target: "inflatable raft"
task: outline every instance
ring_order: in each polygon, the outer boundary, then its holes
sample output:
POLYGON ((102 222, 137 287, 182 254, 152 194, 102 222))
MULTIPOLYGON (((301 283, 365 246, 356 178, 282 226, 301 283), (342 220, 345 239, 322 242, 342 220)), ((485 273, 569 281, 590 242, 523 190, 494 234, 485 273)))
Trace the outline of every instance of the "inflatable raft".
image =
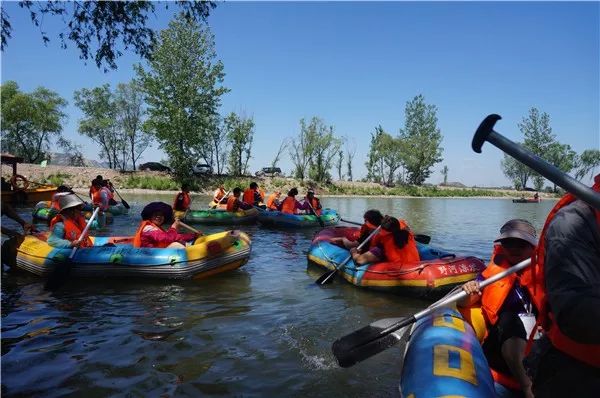
POLYGON ((413 326, 405 352, 400 385, 400 393, 403 398, 416 397, 456 397, 487 398, 496 396, 494 382, 481 346, 470 325, 462 319, 460 313, 453 309, 447 308, 439 308, 431 316, 423 318, 413 326))
POLYGON ((517 199, 512 199, 512 202, 515 203, 540 203, 541 201, 541 199, 540 198, 534 199, 536 198, 521 198, 517 199))
MULTIPOLYGON (((133 237, 92 237, 93 247, 78 249, 73 257, 71 275, 86 277, 144 277, 174 279, 194 278, 199 279, 240 267, 247 262, 251 251, 251 241, 245 233, 238 231, 227 231, 199 237, 193 245, 182 248, 136 248, 131 245, 133 237)), ((37 236, 27 235, 17 250, 16 264, 18 268, 42 276, 48 275, 56 264, 67 260, 71 252, 70 248, 65 249, 55 248, 46 243, 44 233, 37 236)))
MULTIPOLYGON (((36 204, 32 213, 32 217, 36 219, 45 220, 50 219, 56 215, 56 210, 51 208, 51 201, 41 201, 36 204)), ((116 204, 118 205, 109 206, 107 213, 114 215, 118 215, 127 214, 129 210, 121 203, 116 204)), ((93 208, 91 204, 86 202, 83 207, 83 212, 92 212, 93 208)))
MULTIPOLYGON (((310 227, 320 227, 322 226, 315 215, 309 214, 288 214, 277 211, 266 211, 258 213, 258 221, 263 225, 268 226, 289 228, 310 227)), ((331 226, 335 225, 339 222, 340 217, 336 211, 332 209, 323 209, 320 219, 325 226, 331 226)))
MULTIPOLYGON (((469 256, 460 256, 417 242, 420 257, 421 261, 403 264, 388 262, 375 263, 358 266, 351 259, 338 274, 354 285, 370 289, 431 299, 439 298, 455 287, 475 278, 477 274, 485 268, 483 261, 475 257, 469 256)), ((333 237, 345 237, 351 240, 356 240, 359 232, 359 228, 349 227, 325 228, 315 236, 308 253, 309 262, 327 269, 332 270, 349 256, 349 251, 339 246, 329 243, 329 239, 333 237)))
POLYGON ((246 210, 242 210, 235 212, 230 212, 223 210, 216 209, 202 210, 191 210, 186 213, 178 211, 175 212, 175 217, 183 218, 184 222, 209 225, 227 225, 248 224, 252 224, 256 222, 259 212, 256 208, 246 210))

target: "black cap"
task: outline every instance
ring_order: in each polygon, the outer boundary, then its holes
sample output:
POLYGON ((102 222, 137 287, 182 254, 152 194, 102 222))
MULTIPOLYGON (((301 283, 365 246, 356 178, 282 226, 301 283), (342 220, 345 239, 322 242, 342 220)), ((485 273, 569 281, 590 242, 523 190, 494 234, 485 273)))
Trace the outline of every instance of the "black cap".
POLYGON ((533 246, 537 245, 538 240, 535 228, 531 223, 526 220, 520 219, 512 219, 503 225, 500 230, 500 235, 493 242, 498 242, 510 238, 525 240, 533 246))

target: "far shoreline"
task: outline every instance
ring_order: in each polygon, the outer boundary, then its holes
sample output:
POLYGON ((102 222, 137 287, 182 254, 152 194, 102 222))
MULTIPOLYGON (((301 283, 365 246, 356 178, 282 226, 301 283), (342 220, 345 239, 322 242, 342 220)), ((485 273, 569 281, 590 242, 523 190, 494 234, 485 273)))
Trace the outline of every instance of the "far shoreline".
MULTIPOLYGON (((383 199, 387 198, 406 199, 491 199, 489 200, 498 199, 509 200, 518 199, 518 198, 507 196, 419 196, 397 195, 371 195, 359 194, 355 195, 349 194, 341 194, 337 195, 333 194, 324 194, 322 195, 315 195, 320 198, 368 198, 383 199)), ((175 195, 181 191, 175 190, 161 190, 134 188, 119 188, 118 191, 121 194, 146 194, 151 195, 156 194, 175 195)), ((205 196, 210 197, 213 193, 205 193, 190 191, 191 196, 205 196)), ((81 195, 87 195, 88 191, 80 188, 73 189, 73 191, 81 195)), ((557 201, 561 198, 544 197, 540 202, 549 201, 557 201)), ((118 195, 115 195, 115 199, 118 199, 118 195)))

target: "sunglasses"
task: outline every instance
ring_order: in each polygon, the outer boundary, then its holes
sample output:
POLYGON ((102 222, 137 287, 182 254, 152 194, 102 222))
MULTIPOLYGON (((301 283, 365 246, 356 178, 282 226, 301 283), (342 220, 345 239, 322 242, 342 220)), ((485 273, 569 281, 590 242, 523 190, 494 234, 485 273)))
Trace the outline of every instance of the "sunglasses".
POLYGON ((524 240, 520 239, 505 239, 499 242, 504 248, 511 249, 524 249, 532 245, 528 242, 524 240))

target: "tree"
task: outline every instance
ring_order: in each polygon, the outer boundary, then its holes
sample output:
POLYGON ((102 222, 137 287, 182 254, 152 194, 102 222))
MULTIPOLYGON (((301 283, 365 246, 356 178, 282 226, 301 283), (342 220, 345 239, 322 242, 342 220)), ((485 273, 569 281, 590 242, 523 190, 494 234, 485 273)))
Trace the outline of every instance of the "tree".
MULTIPOLYGON (((548 151, 544 157, 547 160, 562 171, 566 173, 570 173, 576 166, 578 161, 578 157, 575 151, 571 149, 570 145, 566 144, 561 144, 558 142, 554 142, 549 146, 548 151)), ((553 191, 556 192, 557 191, 557 187, 555 183, 553 183, 553 191)))
POLYGON ((221 174, 224 170, 227 161, 228 141, 223 131, 223 128, 220 122, 215 121, 214 124, 218 127, 208 131, 209 142, 207 154, 202 154, 207 163, 212 165, 216 164, 217 174, 221 174))
POLYGON ((22 158, 27 162, 36 163, 46 158, 50 151, 53 138, 59 140, 62 136, 62 124, 67 117, 63 110, 67 102, 56 93, 43 87, 39 87, 31 93, 21 92, 16 82, 8 81, 0 87, 0 102, 2 103, 1 122, 2 148, 22 158))
POLYGON ((516 190, 520 190, 525 188, 528 180, 531 175, 531 169, 526 166, 520 162, 505 153, 502 162, 501 160, 501 165, 503 172, 508 179, 511 180, 516 190))
POLYGON ((442 174, 444 178, 443 183, 443 185, 447 185, 448 177, 448 175, 449 169, 447 165, 444 165, 444 166, 441 171, 441 175, 442 174))
POLYGON ((68 166, 75 166, 82 167, 86 166, 84 158, 79 146, 62 137, 57 140, 57 145, 67 154, 68 158, 68 166))
POLYGON ((122 153, 122 170, 126 169, 126 159, 130 158, 134 170, 136 170, 136 163, 140 156, 148 147, 151 141, 151 136, 142 130, 144 112, 143 105, 143 96, 139 83, 134 80, 126 84, 122 83, 118 84, 116 91, 114 100, 117 114, 117 121, 127 141, 127 145, 123 145, 123 150, 129 153, 122 153))
POLYGON ((346 156, 346 163, 347 169, 348 181, 353 181, 353 169, 352 167, 353 163, 353 159, 356 154, 356 141, 352 138, 346 137, 344 140, 345 144, 346 156))
POLYGON ((251 153, 254 130, 254 120, 248 117, 240 116, 232 112, 225 118, 224 123, 225 127, 224 130, 230 144, 231 148, 229 159, 229 170, 234 175, 241 175, 246 174, 247 166, 251 153))
POLYGON ((595 169, 600 167, 600 150, 593 149, 583 151, 578 160, 576 164, 577 170, 575 174, 576 178, 582 180, 586 175, 590 174, 590 178, 594 176, 595 169))
MULTIPOLYGON (((524 136, 524 146, 537 156, 547 159, 551 149, 552 145, 556 144, 555 136, 550 125, 550 117, 546 112, 542 113, 536 108, 532 106, 527 117, 523 118, 522 122, 518 124, 520 130, 524 136)), ((535 189, 539 191, 543 188, 544 177, 533 170, 529 170, 533 180, 535 189)))
POLYGON ((375 132, 371 134, 371 140, 367 160, 365 164, 367 169, 367 180, 379 183, 382 182, 383 176, 383 164, 381 152, 382 144, 381 146, 382 137, 385 133, 382 127, 380 126, 375 128, 375 132))
POLYGON ((329 171, 333 164, 333 159, 339 151, 341 146, 341 140, 334 135, 334 126, 326 126, 323 120, 314 116, 307 127, 309 131, 308 136, 312 138, 310 147, 311 151, 309 157, 309 178, 318 182, 328 182, 331 178, 329 171))
POLYGON ((109 168, 114 169, 126 162, 127 158, 121 160, 121 157, 127 155, 127 138, 119 127, 117 121, 117 108, 109 83, 102 86, 89 89, 82 89, 74 92, 75 104, 81 109, 85 116, 79 122, 79 133, 85 135, 100 145, 100 157, 106 159, 109 164, 109 168))
POLYGON ((421 185, 431 174, 431 169, 434 165, 442 160, 442 149, 441 144, 442 136, 440 130, 437 126, 437 107, 433 105, 427 105, 423 96, 419 94, 406 104, 405 113, 405 127, 401 134, 401 138, 404 144, 403 157, 403 161, 408 177, 409 184, 421 185))
POLYGON ((371 143, 368 156, 368 160, 366 164, 368 173, 367 178, 372 181, 386 185, 390 185, 396 180, 402 180, 396 173, 403 165, 404 160, 405 144, 402 137, 393 137, 382 129, 379 125, 372 134, 371 143))
POLYGON ((281 143, 279 148, 272 162, 271 163, 271 167, 275 168, 277 165, 283 152, 289 145, 289 140, 288 138, 284 138, 281 143))
POLYGON ((211 144, 210 139, 218 128, 218 111, 221 96, 230 90, 221 85, 224 78, 223 63, 215 57, 214 38, 209 29, 186 19, 184 15, 180 15, 171 22, 168 28, 160 33, 158 43, 149 61, 147 70, 140 65, 136 65, 136 71, 146 96, 148 116, 145 126, 169 157, 177 179, 182 181, 191 177, 193 165, 211 144))
POLYGON ((315 129, 309 128, 303 117, 300 121, 300 132, 297 139, 292 139, 290 151, 290 156, 294 165, 294 176, 297 178, 304 179, 307 174, 307 170, 312 154, 314 145, 315 137, 314 138, 315 129))
MULTIPOLYGON (((155 32, 146 26, 149 13, 153 15, 157 3, 146 1, 79 1, 67 2, 61 1, 45 2, 21 1, 19 6, 28 10, 32 22, 37 28, 48 16, 59 17, 64 21, 68 21, 67 28, 58 35, 62 48, 67 48, 67 41, 73 42, 80 52, 80 58, 86 60, 93 58, 98 68, 104 67, 105 72, 108 68, 117 69, 115 59, 122 55, 119 45, 126 50, 131 48, 137 54, 145 58, 149 58, 153 51, 155 43, 155 32)), ((182 14, 187 19, 198 23, 206 20, 211 10, 216 6, 215 2, 207 1, 176 1, 177 6, 182 9, 182 14)), ((1 39, 1 46, 2 52, 11 36, 12 29, 6 7, 2 7, 1 20, 2 24, 1 39)), ((41 31, 43 43, 47 44, 50 40, 46 32, 41 31)), ((165 8, 169 8, 169 3, 165 3, 165 8)))
POLYGON ((338 152, 337 166, 338 176, 338 180, 341 181, 343 180, 342 167, 343 169, 344 159, 344 150, 342 149, 341 148, 338 152))

